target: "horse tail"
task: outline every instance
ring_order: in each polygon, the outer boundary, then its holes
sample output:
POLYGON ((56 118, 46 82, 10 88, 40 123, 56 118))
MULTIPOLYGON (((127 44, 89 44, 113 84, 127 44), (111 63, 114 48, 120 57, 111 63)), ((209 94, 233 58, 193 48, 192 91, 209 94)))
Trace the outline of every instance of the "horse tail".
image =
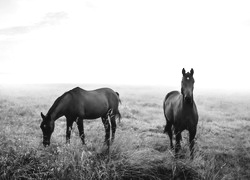
POLYGON ((117 114, 119 122, 120 124, 121 120, 121 115, 119 111, 120 110, 117 110, 117 114))
POLYGON ((122 103, 120 99, 119 94, 118 92, 117 92, 115 92, 118 97, 118 100, 121 105, 122 103))
MULTIPOLYGON (((117 107, 116 117, 118 117, 119 121, 120 124, 121 116, 121 115, 118 108, 117 107)), ((119 96, 120 96, 118 92, 115 92, 118 98, 119 103, 122 104, 121 100, 119 96)))

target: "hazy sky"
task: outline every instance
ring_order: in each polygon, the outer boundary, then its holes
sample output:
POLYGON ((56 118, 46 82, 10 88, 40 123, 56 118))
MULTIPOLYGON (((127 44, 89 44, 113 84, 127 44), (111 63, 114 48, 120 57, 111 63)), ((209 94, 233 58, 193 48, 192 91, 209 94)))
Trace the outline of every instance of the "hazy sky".
POLYGON ((123 1, 119 0, 88 0, 0 0, 0 83, 47 83, 60 82, 70 83, 135 84, 163 85, 180 86, 182 68, 189 70, 194 67, 195 87, 204 88, 250 89, 250 65, 250 1, 211 0, 205 1, 130 0, 123 1))

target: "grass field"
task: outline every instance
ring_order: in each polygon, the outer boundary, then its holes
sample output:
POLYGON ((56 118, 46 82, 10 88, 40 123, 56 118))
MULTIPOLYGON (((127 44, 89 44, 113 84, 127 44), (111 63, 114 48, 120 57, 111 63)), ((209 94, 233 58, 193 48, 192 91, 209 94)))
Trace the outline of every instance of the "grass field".
MULTIPOLYGON (((44 85, 8 86, 1 85, 0 91, 0 179, 250 179, 250 94, 236 93, 229 93, 195 90, 195 100, 198 108, 199 116, 194 159, 190 160, 188 145, 187 132, 183 132, 182 151, 183 157, 175 159, 169 145, 169 138, 163 131, 165 123, 162 107, 163 100, 170 88, 115 86, 109 86, 119 92, 122 103, 119 108, 122 115, 122 121, 118 124, 115 141, 111 147, 110 156, 106 153, 106 148, 103 144, 104 136, 104 128, 100 119, 84 122, 87 146, 82 146, 76 125, 74 124, 70 144, 65 144, 65 136, 66 132, 65 117, 57 120, 50 147, 44 148, 41 143, 42 139, 42 133, 39 126, 41 122, 40 112, 46 113, 56 98, 66 91, 76 86, 74 85, 44 85)), ((79 85, 85 89, 93 89, 100 86, 88 85, 79 85)))

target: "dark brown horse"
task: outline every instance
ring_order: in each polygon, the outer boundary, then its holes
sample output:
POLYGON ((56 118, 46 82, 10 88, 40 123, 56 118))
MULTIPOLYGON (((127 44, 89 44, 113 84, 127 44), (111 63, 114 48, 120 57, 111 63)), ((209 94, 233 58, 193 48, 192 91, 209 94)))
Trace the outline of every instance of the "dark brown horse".
POLYGON ((85 144, 85 139, 83 121, 85 119, 95 119, 101 117, 103 123, 105 128, 106 133, 105 137, 105 141, 109 146, 110 130, 110 124, 108 119, 110 118, 112 131, 112 140, 114 140, 116 128, 116 117, 121 118, 118 108, 120 100, 119 98, 119 94, 111 89, 107 88, 103 88, 90 91, 84 90, 78 87, 77 87, 65 93, 57 99, 49 110, 45 117, 41 112, 42 122, 40 126, 42 130, 43 134, 43 142, 44 146, 50 145, 50 141, 51 135, 54 130, 55 122, 59 117, 65 116, 67 121, 66 138, 66 142, 69 143, 73 121, 77 123, 79 134, 83 144, 85 144))
POLYGON ((192 68, 191 71, 186 73, 185 69, 183 67, 182 71, 183 77, 182 76, 181 88, 181 92, 175 91, 173 91, 167 94, 164 100, 163 106, 165 118, 166 118, 166 124, 164 132, 168 133, 170 140, 170 144, 171 148, 173 148, 172 137, 172 125, 173 127, 176 138, 175 153, 177 154, 180 148, 181 148, 180 143, 181 138, 182 140, 181 133, 184 129, 189 131, 189 137, 191 157, 193 157, 193 152, 194 140, 196 133, 197 126, 198 120, 198 114, 195 102, 194 101, 193 96, 194 82, 195 82, 193 77, 194 71, 192 68))

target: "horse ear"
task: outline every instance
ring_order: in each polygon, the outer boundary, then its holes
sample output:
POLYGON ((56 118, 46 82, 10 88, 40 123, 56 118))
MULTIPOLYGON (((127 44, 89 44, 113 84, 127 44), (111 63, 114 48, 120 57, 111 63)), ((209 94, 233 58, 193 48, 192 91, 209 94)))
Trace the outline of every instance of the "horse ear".
POLYGON ((43 120, 45 117, 43 113, 41 111, 41 116, 43 120))
POLYGON ((182 70, 183 77, 184 76, 186 72, 184 68, 182 70))
POLYGON ((191 68, 191 72, 190 70, 191 76, 193 76, 194 72, 193 68, 191 68))

